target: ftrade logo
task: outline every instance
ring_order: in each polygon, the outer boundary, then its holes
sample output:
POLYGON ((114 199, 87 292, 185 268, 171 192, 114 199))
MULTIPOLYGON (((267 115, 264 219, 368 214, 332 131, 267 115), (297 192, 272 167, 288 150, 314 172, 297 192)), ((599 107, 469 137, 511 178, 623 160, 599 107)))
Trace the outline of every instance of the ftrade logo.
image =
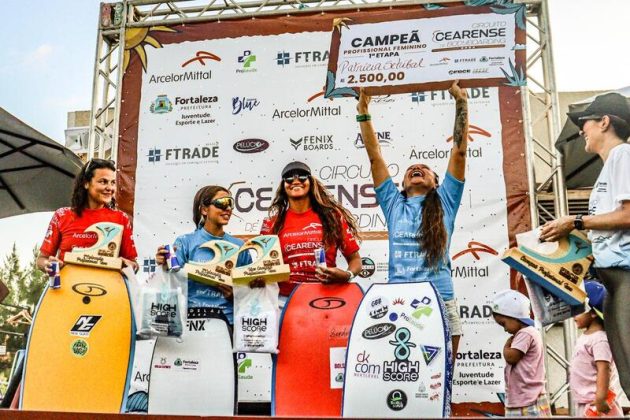
POLYGON ((486 318, 490 318, 492 315, 492 307, 489 305, 470 305, 472 306, 464 305, 459 305, 459 310, 460 318, 465 319, 472 319, 477 318, 481 319, 486 318))
POLYGON ((156 99, 150 104, 150 112, 154 114, 162 114, 171 112, 173 109, 172 103, 166 95, 158 95, 156 99))
POLYGON ((283 67, 292 65, 296 67, 310 67, 327 65, 329 55, 329 51, 297 51, 291 52, 283 51, 279 51, 276 56, 276 64, 283 67))
POLYGON ((323 135, 309 135, 300 137, 296 139, 290 138, 290 143, 292 147, 296 150, 311 151, 330 150, 334 150, 333 137, 334 136, 325 134, 323 135))
POLYGON ((461 257, 466 254, 470 254, 477 260, 481 259, 480 253, 485 253, 493 255, 499 255, 497 251, 491 247, 483 243, 475 241, 470 241, 467 248, 455 254, 452 258, 453 261, 461 257))
MULTIPOLYGON (((420 91, 410 93, 411 103, 418 104, 426 102, 435 102, 439 105, 446 103, 452 104, 453 98, 447 90, 438 90, 434 91, 427 91, 429 92, 420 91)), ((488 100, 490 96, 489 88, 485 87, 480 88, 472 88, 466 89, 467 91, 469 100, 473 101, 478 100, 488 100)))
MULTIPOLYGON (((383 131, 381 132, 376 132, 377 139, 380 146, 387 147, 391 145, 393 140, 391 137, 391 131, 383 131)), ((358 133, 355 139, 354 144, 355 148, 360 149, 365 148, 365 144, 361 133, 358 133)))
POLYGON ((233 106, 232 114, 237 115, 245 111, 251 111, 255 108, 261 104, 257 98, 238 97, 232 97, 232 108, 233 106))
POLYGON ((194 57, 182 63, 181 67, 183 68, 193 63, 198 63, 203 66, 207 65, 206 64, 206 60, 211 60, 219 62, 222 61, 220 57, 212 53, 204 51, 197 51, 194 57))
POLYGON ((175 165, 207 163, 212 162, 217 162, 219 157, 219 147, 218 142, 214 144, 210 143, 202 146, 175 148, 160 149, 155 147, 148 150, 147 157, 148 162, 155 164, 175 165))
POLYGON ((245 50, 242 55, 238 56, 238 62, 243 66, 235 71, 238 73, 246 73, 255 72, 258 70, 253 66, 256 61, 256 55, 249 50, 245 50))

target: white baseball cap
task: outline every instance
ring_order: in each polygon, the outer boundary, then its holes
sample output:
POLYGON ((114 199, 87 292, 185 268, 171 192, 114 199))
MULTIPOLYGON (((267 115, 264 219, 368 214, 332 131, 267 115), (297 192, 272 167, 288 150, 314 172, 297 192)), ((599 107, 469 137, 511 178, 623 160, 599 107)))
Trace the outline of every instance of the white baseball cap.
POLYGON ((507 289, 496 294, 492 303, 492 312, 498 314, 518 319, 520 321, 529 326, 534 326, 534 321, 530 317, 530 300, 525 296, 519 292, 511 289, 507 289))

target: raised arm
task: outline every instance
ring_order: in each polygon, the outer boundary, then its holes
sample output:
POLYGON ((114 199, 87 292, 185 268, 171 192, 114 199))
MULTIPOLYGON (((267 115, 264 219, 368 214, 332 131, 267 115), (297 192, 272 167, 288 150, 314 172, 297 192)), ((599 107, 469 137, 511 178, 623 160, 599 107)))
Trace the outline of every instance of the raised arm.
POLYGON ((361 87, 359 101, 357 107, 358 114, 357 118, 361 120, 359 123, 362 136, 367 153, 370 161, 374 187, 381 185, 390 175, 388 171, 387 166, 382 156, 379 144, 369 116, 369 104, 371 97, 365 93, 361 87))
POLYGON ((448 90, 456 101, 456 112, 453 135, 453 145, 448 165, 448 171, 452 176, 461 181, 465 180, 465 173, 467 146, 468 131, 469 125, 467 94, 465 89, 461 88, 456 79, 448 90))

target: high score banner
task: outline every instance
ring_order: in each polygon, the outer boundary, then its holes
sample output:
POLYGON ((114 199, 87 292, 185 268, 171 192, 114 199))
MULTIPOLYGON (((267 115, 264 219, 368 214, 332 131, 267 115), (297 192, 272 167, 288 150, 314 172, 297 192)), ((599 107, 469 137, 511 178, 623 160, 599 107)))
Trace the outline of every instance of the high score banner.
MULTIPOLYGON (((130 49, 131 60, 125 76, 121 147, 122 201, 134 215, 134 230, 144 274, 155 269, 154 254, 160 244, 172 243, 176 236, 193 231, 192 208, 194 193, 205 185, 216 184, 229 188, 237 204, 226 231, 235 235, 257 235, 277 188, 281 185, 281 168, 293 159, 307 162, 313 172, 355 217, 364 235, 360 253, 365 267, 359 281, 362 285, 386 281, 388 268, 387 227, 375 197, 369 163, 356 119, 356 100, 349 98, 325 99, 324 94, 331 39, 331 16, 306 17, 280 18, 267 21, 227 22, 173 27, 178 32, 164 32, 154 28, 146 34, 161 46, 143 48, 144 56, 130 49)), ((496 393, 503 392, 503 361, 500 354, 507 335, 491 320, 490 303, 495 291, 510 287, 510 269, 497 258, 509 246, 511 215, 507 212, 509 195, 525 193, 527 186, 512 182, 511 168, 524 169, 519 88, 469 87, 470 128, 465 193, 457 219, 451 249, 454 282, 464 324, 464 333, 455 371, 454 402, 499 402, 496 393)), ((455 102, 445 90, 422 91, 374 97, 370 110, 381 147, 394 181, 399 183, 407 166, 422 161, 443 176, 449 157, 455 112, 455 102)))

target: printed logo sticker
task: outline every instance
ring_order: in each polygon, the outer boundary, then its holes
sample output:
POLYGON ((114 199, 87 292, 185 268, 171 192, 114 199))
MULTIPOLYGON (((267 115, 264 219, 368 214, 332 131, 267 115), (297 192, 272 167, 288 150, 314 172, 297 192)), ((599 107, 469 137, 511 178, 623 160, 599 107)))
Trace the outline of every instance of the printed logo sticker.
POLYGON ((418 319, 424 316, 428 317, 432 314, 433 310, 429 305, 430 305, 432 301, 429 297, 425 296, 420 300, 415 299, 411 302, 410 306, 416 310, 412 314, 412 318, 418 319))
POLYGON ((81 315, 70 330, 70 335, 89 337, 90 333, 102 316, 88 315, 81 315))
POLYGON ((369 316, 374 319, 379 319, 384 317, 388 312, 389 301, 384 297, 379 296, 373 299, 369 304, 367 308, 369 316))
POLYGON ((439 347, 432 346, 426 345, 421 345, 420 347, 422 354, 427 366, 429 366, 440 352, 441 348, 439 347))
POLYGON ((333 309, 337 309, 345 306, 346 302, 342 298, 334 297, 323 297, 321 298, 315 299, 309 302, 309 306, 310 306, 316 309, 328 310, 333 309))
POLYGON ((390 392, 387 396, 387 405, 390 409, 394 411, 398 411, 402 410, 406 407, 407 403, 407 398, 406 394, 401 390, 397 389, 390 392))
POLYGON ((396 330, 396 326, 391 323, 379 323, 381 324, 376 324, 369 327, 365 329, 362 333, 362 337, 370 340, 383 338, 391 334, 396 330))
POLYGON ((73 342, 71 346, 71 350, 73 354, 74 355, 78 357, 84 357, 87 353, 89 349, 89 345, 88 344, 85 340, 81 339, 78 339, 73 342))

